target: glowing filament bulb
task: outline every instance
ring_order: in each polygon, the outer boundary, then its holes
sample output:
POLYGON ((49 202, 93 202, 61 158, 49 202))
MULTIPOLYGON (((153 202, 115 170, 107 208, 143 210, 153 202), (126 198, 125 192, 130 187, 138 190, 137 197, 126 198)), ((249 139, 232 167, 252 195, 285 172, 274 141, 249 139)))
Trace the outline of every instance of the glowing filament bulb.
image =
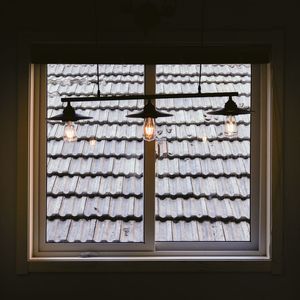
POLYGON ((63 136, 64 141, 70 142, 74 142, 78 140, 77 139, 76 131, 75 127, 71 121, 68 121, 65 126, 64 129, 64 138, 63 136))
POLYGON ((236 120, 234 116, 229 115, 229 116, 226 117, 225 123, 225 127, 224 132, 225 136, 232 137, 237 136, 237 125, 236 120))
POLYGON ((144 130, 143 137, 146 142, 147 141, 153 141, 155 138, 156 129, 155 128, 155 122, 153 118, 147 117, 144 122, 144 127, 143 132, 144 130))

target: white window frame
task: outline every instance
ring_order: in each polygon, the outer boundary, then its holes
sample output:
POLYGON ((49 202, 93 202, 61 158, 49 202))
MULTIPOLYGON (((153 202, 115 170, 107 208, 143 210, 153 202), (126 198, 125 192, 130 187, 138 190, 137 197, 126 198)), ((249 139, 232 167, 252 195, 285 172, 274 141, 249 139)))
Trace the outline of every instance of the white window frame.
MULTIPOLYGON (((256 238, 248 242, 155 242, 155 142, 144 143, 144 157, 147 157, 147 161, 144 165, 144 182, 148 182, 144 187, 144 230, 145 243, 45 243, 46 237, 46 121, 46 99, 47 95, 46 74, 46 65, 37 65, 31 65, 30 84, 30 104, 29 108, 30 132, 29 136, 30 140, 29 159, 30 163, 29 228, 29 257, 31 261, 37 258, 54 259, 85 259, 89 257, 95 260, 149 260, 153 259, 160 260, 176 260, 180 259, 195 260, 228 258, 226 259, 257 257, 270 259, 270 195, 269 191, 270 183, 270 135, 270 116, 271 112, 269 83, 270 65, 252 65, 251 80, 251 105, 254 112, 251 118, 251 137, 255 137, 251 142, 251 236, 256 238)), ((145 93, 155 93, 155 65, 146 65, 145 70, 145 93)))

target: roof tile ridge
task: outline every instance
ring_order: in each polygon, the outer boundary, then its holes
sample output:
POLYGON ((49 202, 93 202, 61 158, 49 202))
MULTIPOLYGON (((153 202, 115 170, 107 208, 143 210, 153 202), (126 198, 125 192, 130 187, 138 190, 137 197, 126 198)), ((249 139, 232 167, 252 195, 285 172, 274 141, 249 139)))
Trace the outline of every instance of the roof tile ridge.
MULTIPOLYGON (((96 141, 133 141, 142 142, 144 138, 140 137, 134 136, 131 137, 124 136, 120 137, 107 137, 95 138, 96 141)), ((233 138, 229 137, 207 137, 207 142, 217 141, 218 142, 228 141, 229 142, 235 142, 250 141, 250 137, 237 137, 233 138)), ((202 141, 202 137, 170 137, 172 138, 167 138, 167 141, 170 142, 176 141, 180 142, 185 141, 202 141)), ((60 137, 54 136, 47 138, 47 141, 61 141, 63 140, 63 136, 60 137)), ((89 141, 91 136, 84 136, 80 137, 80 135, 77 139, 77 142, 84 141, 89 141)))
POLYGON ((165 198, 160 198, 160 196, 156 195, 156 198, 160 200, 158 201, 163 201, 167 200, 176 201, 179 199, 185 201, 195 200, 198 201, 215 201, 213 200, 223 201, 228 200, 233 202, 238 200, 243 202, 251 200, 250 199, 250 194, 249 197, 210 197, 212 196, 205 197, 201 197, 203 196, 197 197, 196 195, 192 197, 185 197, 184 199, 180 193, 179 197, 174 197, 170 198, 164 197, 165 198))
POLYGON ((113 194, 109 192, 107 193, 102 194, 98 192, 88 193, 89 192, 80 193, 80 194, 76 192, 67 192, 69 193, 59 192, 60 193, 47 192, 47 197, 57 198, 62 196, 66 198, 76 197, 78 198, 87 197, 91 198, 98 197, 102 198, 106 197, 117 198, 122 198, 127 199, 131 197, 135 197, 135 198, 139 199, 143 197, 143 195, 141 192, 140 194, 130 193, 126 194, 120 193, 113 194))
POLYGON ((163 217, 158 216, 160 215, 156 215, 155 218, 157 221, 164 222, 171 221, 176 223, 182 221, 188 222, 195 221, 202 223, 206 221, 208 221, 212 223, 218 222, 222 222, 226 224, 232 222, 237 223, 246 222, 250 224, 250 219, 244 216, 237 218, 233 216, 223 217, 220 216, 212 217, 208 215, 198 216, 192 216, 188 217, 181 215, 182 216, 173 217, 169 216, 163 217))
POLYGON ((222 200, 227 199, 232 200, 236 200, 238 199, 243 201, 249 199, 250 199, 250 194, 244 195, 239 194, 231 195, 225 194, 221 195, 215 194, 210 194, 210 195, 203 193, 197 194, 193 193, 189 192, 191 193, 181 194, 183 193, 169 194, 171 193, 157 194, 155 195, 158 199, 163 200, 168 198, 169 199, 174 199, 174 200, 178 198, 182 199, 187 200, 191 198, 195 199, 199 199, 204 198, 209 200, 214 199, 222 200))
POLYGON ((157 177, 161 179, 162 178, 168 178, 172 179, 177 178, 187 178, 185 177, 194 178, 217 178, 215 179, 224 178, 230 178, 234 177, 239 179, 242 178, 250 178, 250 174, 246 172, 237 173, 233 172, 228 174, 224 173, 209 173, 205 174, 201 172, 194 173, 188 172, 184 174, 182 173, 175 173, 171 174, 167 173, 162 174, 158 174, 157 177))
POLYGON ((130 172, 128 173, 121 172, 119 173, 108 172, 106 173, 100 171, 94 172, 74 172, 72 173, 68 172, 64 172, 54 171, 46 174, 49 177, 55 176, 62 177, 70 177, 68 178, 77 177, 85 178, 89 177, 94 178, 98 176, 105 178, 111 177, 116 178, 120 177, 129 178, 133 177, 137 178, 141 178, 143 177, 143 173, 139 174, 130 172))
MULTIPOLYGON (((48 153, 47 158, 54 158, 52 159, 61 158, 75 158, 73 159, 80 158, 126 158, 143 159, 143 155, 131 154, 133 155, 121 154, 94 154, 90 153, 86 154, 81 153, 77 154, 64 154, 60 153, 58 154, 49 154, 48 153)), ((187 154, 185 155, 170 155, 169 154, 168 159, 172 160, 175 159, 187 159, 185 158, 193 159, 210 159, 214 160, 219 159, 225 160, 232 159, 240 159, 238 158, 246 159, 251 158, 249 154, 244 155, 242 154, 218 155, 206 154, 195 154, 193 155, 187 154)), ((157 157, 158 160, 167 159, 165 158, 157 157)))
POLYGON ((82 158, 117 158, 136 159, 143 159, 143 155, 134 154, 130 155, 126 154, 91 154, 93 153, 85 154, 81 153, 77 154, 64 154, 61 153, 57 154, 49 154, 48 153, 47 158, 57 159, 55 158, 75 158, 73 159, 82 158))
POLYGON ((56 214, 54 214, 50 216, 47 216, 47 220, 51 221, 58 220, 62 221, 71 220, 76 221, 83 220, 90 221, 88 220, 93 220, 104 221, 109 220, 113 222, 118 221, 130 222, 129 221, 141 222, 143 221, 143 216, 138 217, 134 215, 130 215, 124 216, 120 215, 112 216, 108 214, 99 215, 93 214, 92 214, 88 216, 83 214, 77 215, 68 214, 64 215, 56 214))

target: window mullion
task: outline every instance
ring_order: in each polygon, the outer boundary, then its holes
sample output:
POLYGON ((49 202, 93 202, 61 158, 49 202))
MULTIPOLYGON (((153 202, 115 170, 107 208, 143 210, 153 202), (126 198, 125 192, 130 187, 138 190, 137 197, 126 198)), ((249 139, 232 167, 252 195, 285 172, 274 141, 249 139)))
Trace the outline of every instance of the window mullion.
MULTIPOLYGON (((148 250, 154 250, 155 240, 155 140, 150 142, 144 142, 144 214, 145 242, 148 250)), ((145 79, 144 90, 145 94, 154 94, 156 82, 155 78, 156 74, 156 70, 155 65, 145 65, 145 79)), ((155 104, 155 99, 152 99, 153 104, 155 104)))

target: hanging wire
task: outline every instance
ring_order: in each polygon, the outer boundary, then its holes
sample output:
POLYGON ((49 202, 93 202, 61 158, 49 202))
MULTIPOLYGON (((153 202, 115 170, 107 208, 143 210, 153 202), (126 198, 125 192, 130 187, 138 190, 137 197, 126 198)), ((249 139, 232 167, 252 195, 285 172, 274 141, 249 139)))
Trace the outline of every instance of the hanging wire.
MULTIPOLYGON (((99 42, 98 40, 99 32, 97 20, 98 20, 98 9, 97 0, 94 0, 94 9, 95 15, 94 13, 95 21, 95 37, 97 53, 98 53, 99 47, 99 42)), ((101 98, 100 97, 100 82, 99 69, 99 65, 97 62, 97 97, 101 98)))
MULTIPOLYGON (((204 14, 205 4, 205 0, 202 0, 201 3, 201 28, 200 41, 200 45, 203 50, 204 31, 204 14)), ((198 89, 198 93, 201 94, 201 83, 202 69, 202 65, 200 62, 199 69, 199 74, 198 89)))
POLYGON ((198 93, 201 94, 201 78, 202 68, 202 64, 200 64, 199 67, 199 76, 198 89, 198 93))
POLYGON ((98 88, 97 93, 97 97, 101 98, 100 97, 100 88, 99 73, 99 64, 97 64, 97 84, 98 88))

